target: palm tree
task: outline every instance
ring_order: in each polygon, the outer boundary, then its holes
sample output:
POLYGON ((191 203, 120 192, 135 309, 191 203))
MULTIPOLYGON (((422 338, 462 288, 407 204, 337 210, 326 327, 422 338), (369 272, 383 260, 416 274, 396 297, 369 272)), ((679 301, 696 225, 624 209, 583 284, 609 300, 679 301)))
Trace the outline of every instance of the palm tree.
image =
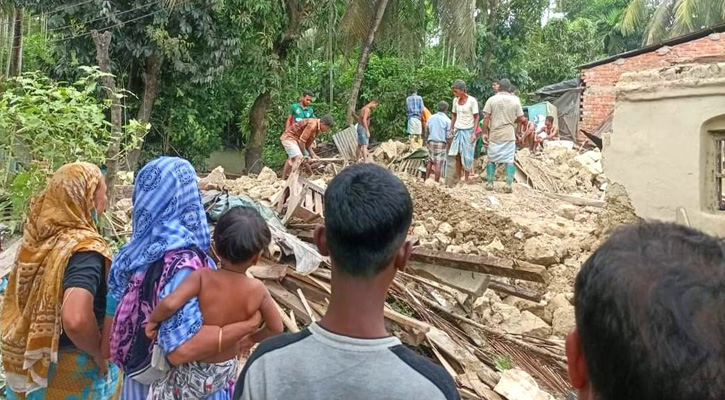
POLYGON ((633 0, 626 9, 622 22, 622 33, 629 34, 641 27, 645 27, 645 33, 643 39, 644 44, 653 44, 669 38, 680 36, 725 22, 725 0, 633 0))
POLYGON ((471 62, 475 57, 475 34, 476 0, 350 0, 340 24, 340 29, 348 43, 347 49, 355 48, 352 44, 362 42, 358 65, 350 94, 346 121, 350 125, 355 110, 357 98, 372 47, 376 37, 389 43, 394 43, 401 52, 410 54, 416 52, 425 45, 426 31, 426 9, 430 6, 439 26, 438 39, 443 40, 455 49, 456 58, 465 62, 471 62))

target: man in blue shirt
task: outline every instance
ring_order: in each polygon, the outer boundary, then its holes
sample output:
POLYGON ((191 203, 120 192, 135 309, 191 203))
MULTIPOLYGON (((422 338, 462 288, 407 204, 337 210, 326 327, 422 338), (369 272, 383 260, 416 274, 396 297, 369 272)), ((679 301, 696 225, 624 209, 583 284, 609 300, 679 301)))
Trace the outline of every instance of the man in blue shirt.
POLYGON ((438 103, 437 113, 428 120, 425 133, 427 146, 429 154, 429 160, 426 169, 426 180, 430 177, 433 171, 435 175, 435 181, 439 182, 443 163, 446 159, 447 153, 447 135, 450 131, 451 121, 446 114, 449 106, 447 102, 442 101, 438 103))
POLYGON ((415 148, 422 146, 422 136, 423 132, 422 123, 422 115, 424 107, 423 99, 417 93, 417 89, 413 88, 412 87, 410 96, 406 98, 407 116, 407 133, 409 134, 411 146, 415 148))

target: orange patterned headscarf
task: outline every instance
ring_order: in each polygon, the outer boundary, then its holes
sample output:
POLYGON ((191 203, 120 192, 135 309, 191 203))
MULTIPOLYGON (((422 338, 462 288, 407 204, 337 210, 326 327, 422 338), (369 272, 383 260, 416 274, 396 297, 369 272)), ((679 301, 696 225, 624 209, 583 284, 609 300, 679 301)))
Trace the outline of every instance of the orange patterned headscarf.
POLYGON ((109 248, 95 227, 91 213, 94 193, 103 177, 99 167, 88 163, 72 163, 59 168, 49 181, 45 190, 31 205, 14 269, 11 273, 0 316, 0 330, 2 334, 2 364, 6 374, 8 386, 16 393, 26 393, 46 387, 50 363, 57 362, 61 323, 60 312, 63 295, 63 279, 67 263, 72 254, 81 251, 95 251, 110 260, 109 248))

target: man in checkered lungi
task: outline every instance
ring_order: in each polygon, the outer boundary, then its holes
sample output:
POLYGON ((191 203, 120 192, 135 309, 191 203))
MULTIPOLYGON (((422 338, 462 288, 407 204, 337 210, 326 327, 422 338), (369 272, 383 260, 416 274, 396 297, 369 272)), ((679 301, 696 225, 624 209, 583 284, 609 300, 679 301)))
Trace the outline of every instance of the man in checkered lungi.
POLYGON ((450 131, 451 121, 446 114, 449 106, 447 102, 441 101, 438 105, 438 112, 427 121, 425 135, 425 139, 429 155, 429 159, 426 170, 426 180, 430 177, 433 172, 435 175, 435 181, 439 182, 443 163, 446 159, 447 155, 447 135, 450 131))

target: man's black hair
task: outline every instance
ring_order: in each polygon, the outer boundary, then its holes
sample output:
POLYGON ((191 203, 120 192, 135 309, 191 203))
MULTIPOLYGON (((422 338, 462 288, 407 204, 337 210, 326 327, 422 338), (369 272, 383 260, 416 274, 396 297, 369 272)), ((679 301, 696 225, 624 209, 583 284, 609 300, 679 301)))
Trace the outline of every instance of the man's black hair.
POLYGON ((303 97, 308 97, 306 96, 313 97, 314 97, 314 93, 310 90, 304 90, 303 93, 303 97))
POLYGON ((325 115, 320 119, 322 123, 331 128, 334 126, 334 121, 331 115, 325 115))
POLYGON ((576 323, 595 398, 599 400, 684 400, 689 399, 708 400, 725 399, 725 247, 722 241, 693 229, 669 223, 654 222, 629 226, 616 231, 583 265, 575 282, 576 323))
POLYGON ((438 104, 437 108, 438 112, 445 112, 448 110, 449 106, 449 104, 445 101, 440 101, 438 104))
POLYGON ((548 121, 553 123, 554 121, 554 117, 552 116, 548 116, 547 115, 546 120, 548 120, 548 121))
POLYGON ((326 190, 324 210, 327 244, 333 261, 341 271, 351 276, 368 278, 376 275, 392 261, 394 255, 404 243, 412 221, 413 209, 412 201, 406 186, 388 170, 373 164, 359 164, 346 168, 332 180, 326 190))
POLYGON ((219 256, 233 263, 237 263, 247 261, 267 247, 271 241, 271 232, 266 222, 261 216, 258 211, 252 208, 239 206, 230 209, 221 216, 216 226, 214 233, 215 250, 219 256))
POLYGON ((411 86, 409 89, 409 93, 410 95, 414 95, 417 94, 417 90, 418 90, 417 86, 411 86))

